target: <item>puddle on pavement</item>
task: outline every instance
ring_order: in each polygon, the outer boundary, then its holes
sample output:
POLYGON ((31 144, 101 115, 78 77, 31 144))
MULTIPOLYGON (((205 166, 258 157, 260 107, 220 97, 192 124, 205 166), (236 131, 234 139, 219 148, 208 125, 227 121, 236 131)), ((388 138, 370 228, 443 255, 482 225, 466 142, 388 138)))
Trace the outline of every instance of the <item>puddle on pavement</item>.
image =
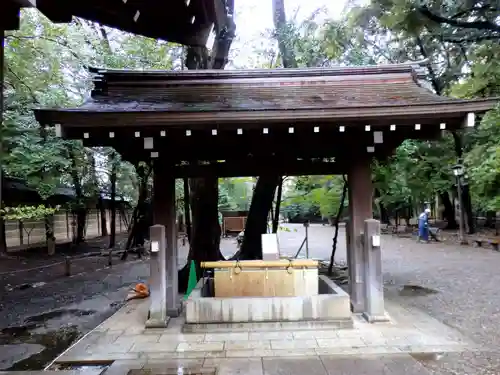
POLYGON ((74 316, 78 317, 91 315, 96 314, 96 310, 89 310, 67 309, 62 309, 60 310, 56 310, 30 317, 25 320, 25 323, 31 323, 44 322, 51 319, 60 318, 64 316, 74 316))
POLYGON ((21 337, 30 336, 30 330, 34 329, 38 326, 34 323, 21 326, 8 327, 0 330, 0 342, 1 344, 3 340, 2 340, 4 336, 6 336, 10 338, 17 338, 21 337))
POLYGON ((445 357, 445 353, 431 352, 416 352, 408 354, 414 359, 420 363, 424 365, 427 364, 431 364, 441 360, 445 357))
POLYGON ((75 342, 82 334, 78 326, 74 324, 75 322, 66 318, 83 317, 93 315, 98 312, 94 310, 60 309, 29 317, 24 320, 24 324, 20 326, 7 327, 0 330, 0 345, 12 345, 35 344, 41 345, 44 349, 26 359, 21 359, 10 367, 2 370, 18 371, 23 370, 43 370, 46 365, 62 352, 75 342), (51 325, 56 319, 57 323, 51 325))
POLYGON ((89 373, 89 370, 101 370, 101 373, 110 366, 112 362, 106 362, 108 363, 84 365, 74 364, 56 364, 52 366, 47 370, 52 371, 69 371, 67 370, 75 371, 83 373, 89 373))
POLYGON ((439 292, 433 289, 432 289, 417 285, 405 285, 399 290, 399 295, 404 296, 423 296, 435 294, 439 293, 439 292))
MULTIPOLYGON (((58 330, 42 334, 32 334, 22 340, 23 343, 32 343, 41 345, 45 348, 40 352, 18 362, 14 364, 6 370, 14 371, 33 370, 43 370, 47 363, 52 360, 69 346, 81 335, 76 326, 69 326, 58 330)), ((17 340, 10 344, 20 343, 17 340)), ((3 341, 5 337, 0 338, 3 341)))

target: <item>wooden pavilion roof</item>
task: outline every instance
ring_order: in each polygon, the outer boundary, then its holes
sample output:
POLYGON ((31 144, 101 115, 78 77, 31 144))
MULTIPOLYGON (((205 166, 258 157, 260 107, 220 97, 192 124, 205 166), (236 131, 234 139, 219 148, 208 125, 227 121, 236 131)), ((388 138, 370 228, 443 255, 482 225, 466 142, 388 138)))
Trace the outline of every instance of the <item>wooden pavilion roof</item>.
POLYGON ((94 79, 94 89, 89 100, 78 108, 35 110, 37 120, 44 125, 57 125, 62 135, 68 138, 81 139, 88 145, 111 145, 130 160, 143 160, 152 157, 170 161, 178 166, 179 174, 194 175, 207 171, 224 175, 255 175, 265 166, 273 166, 285 172, 293 163, 295 170, 285 174, 299 173, 304 174, 311 169, 321 175, 324 167, 311 166, 312 159, 335 158, 337 162, 328 164, 329 172, 341 172, 341 161, 348 161, 358 154, 371 153, 375 156, 386 156, 406 138, 435 138, 445 129, 454 129, 474 125, 474 113, 482 113, 494 107, 497 99, 464 100, 438 96, 420 85, 421 72, 419 67, 411 64, 398 65, 304 69, 202 71, 148 71, 98 70, 94 79), (227 160, 214 166, 191 166, 201 160, 227 160), (236 164, 247 172, 238 174, 236 164))
POLYGON ((2 0, 2 9, 0 17, 6 29, 17 29, 19 21, 19 8, 24 7, 35 7, 52 21, 62 23, 71 22, 73 16, 79 17, 128 32, 187 45, 198 46, 205 46, 210 32, 214 24, 217 34, 226 26, 226 0, 84 0, 2 0))

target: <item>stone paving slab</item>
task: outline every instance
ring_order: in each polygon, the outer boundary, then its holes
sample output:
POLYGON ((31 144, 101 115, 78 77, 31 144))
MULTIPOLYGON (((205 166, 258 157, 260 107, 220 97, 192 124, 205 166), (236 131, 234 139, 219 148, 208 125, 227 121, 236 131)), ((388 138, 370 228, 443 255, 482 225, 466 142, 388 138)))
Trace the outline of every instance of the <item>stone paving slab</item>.
POLYGON ((243 359, 300 358, 319 358, 324 356, 367 355, 379 356, 424 353, 464 352, 477 349, 475 345, 456 331, 419 311, 412 311, 390 303, 386 306, 391 320, 385 323, 369 324, 359 316, 353 316, 353 329, 278 330, 265 332, 240 332, 188 333, 182 332, 183 318, 173 318, 166 329, 144 329, 144 323, 148 312, 149 300, 131 302, 56 359, 55 363, 102 363, 112 361, 129 361, 139 363, 154 361, 219 360, 223 363, 234 361, 241 363, 243 359))
POLYGON ((319 356, 254 358, 209 358, 202 360, 172 360, 128 361, 117 361, 107 369, 104 375, 155 375, 186 374, 210 374, 216 369, 218 375, 232 375, 236 374, 257 375, 342 375, 431 375, 430 368, 408 354, 401 353, 381 356, 369 355, 359 355, 319 356))

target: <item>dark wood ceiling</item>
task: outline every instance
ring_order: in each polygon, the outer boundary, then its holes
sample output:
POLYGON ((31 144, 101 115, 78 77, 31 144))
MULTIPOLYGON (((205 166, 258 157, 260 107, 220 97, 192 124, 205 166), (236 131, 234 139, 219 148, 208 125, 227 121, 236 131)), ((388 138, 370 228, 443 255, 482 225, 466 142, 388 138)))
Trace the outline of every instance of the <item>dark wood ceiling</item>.
POLYGON ((19 20, 19 8, 33 5, 53 22, 60 23, 71 22, 73 16, 82 18, 97 22, 104 25, 140 35, 169 41, 186 45, 205 46, 210 32, 214 24, 217 32, 225 27, 225 18, 226 4, 225 0, 84 0, 2 0, 1 5, 2 9, 0 13, 6 29, 17 29, 19 20))

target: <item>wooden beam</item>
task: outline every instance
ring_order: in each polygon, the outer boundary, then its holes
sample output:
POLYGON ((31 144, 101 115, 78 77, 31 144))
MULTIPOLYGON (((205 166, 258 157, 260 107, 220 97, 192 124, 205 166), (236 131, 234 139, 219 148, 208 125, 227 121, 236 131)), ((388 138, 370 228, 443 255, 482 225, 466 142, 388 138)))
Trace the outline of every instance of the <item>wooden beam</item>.
POLYGON ((5 4, 2 3, 0 11, 0 29, 2 32, 6 30, 18 30, 20 25, 20 18, 19 20, 20 12, 20 5, 12 1, 7 0, 5 4))
POLYGON ((93 127, 97 122, 102 126, 128 127, 135 126, 177 127, 184 126, 200 128, 209 124, 233 127, 237 124, 270 124, 281 123, 342 122, 389 123, 397 119, 406 119, 406 122, 431 121, 449 121, 458 120, 469 112, 485 112, 494 108, 497 102, 496 99, 445 102, 441 103, 392 106, 336 108, 320 108, 302 109, 299 102, 296 110, 251 110, 192 112, 171 112, 163 110, 126 111, 120 110, 104 112, 87 108, 66 110, 40 109, 35 110, 35 115, 38 121, 44 123, 53 123, 70 124, 77 127, 93 127))
POLYGON ((285 260, 254 260, 232 261, 211 261, 201 262, 201 268, 247 268, 286 268, 290 267, 291 269, 296 268, 301 268, 306 267, 317 268, 319 263, 317 260, 307 259, 289 260, 283 259, 285 260))
POLYGON ((63 6, 59 1, 49 0, 30 0, 29 3, 34 7, 35 7, 48 18, 51 22, 56 23, 70 23, 72 20, 72 13, 71 6, 73 2, 64 2, 63 6))
POLYGON ((248 160, 237 162, 235 161, 221 162, 203 165, 179 165, 174 167, 174 174, 176 178, 187 178, 208 176, 227 177, 260 176, 270 173, 289 176, 312 175, 323 175, 340 174, 346 171, 346 163, 332 162, 318 162, 307 160, 270 160, 248 160))

